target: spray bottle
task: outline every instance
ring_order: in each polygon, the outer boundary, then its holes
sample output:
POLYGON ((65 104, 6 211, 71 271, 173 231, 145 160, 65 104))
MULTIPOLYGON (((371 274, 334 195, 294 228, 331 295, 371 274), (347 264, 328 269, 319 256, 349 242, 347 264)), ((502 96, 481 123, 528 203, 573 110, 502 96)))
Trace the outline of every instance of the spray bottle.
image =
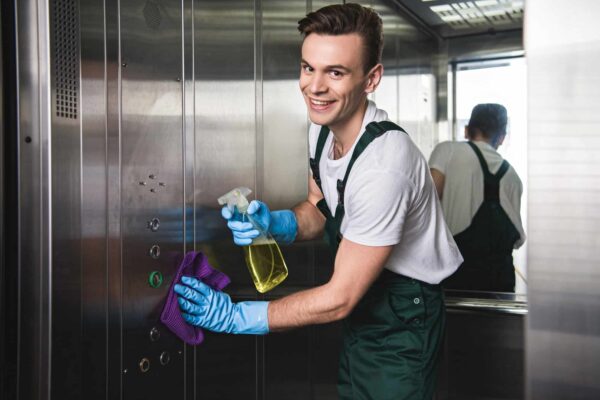
POLYGON ((272 289, 284 280, 288 274, 288 270, 279 247, 277 243, 268 232, 264 231, 252 218, 247 212, 249 203, 246 197, 251 193, 251 189, 244 187, 240 187, 232 190, 219 198, 217 202, 221 205, 227 205, 231 211, 235 207, 242 216, 242 220, 250 222, 258 230, 260 234, 257 238, 253 239, 252 244, 248 246, 244 246, 245 258, 246 263, 255 286, 259 293, 264 293, 272 289))

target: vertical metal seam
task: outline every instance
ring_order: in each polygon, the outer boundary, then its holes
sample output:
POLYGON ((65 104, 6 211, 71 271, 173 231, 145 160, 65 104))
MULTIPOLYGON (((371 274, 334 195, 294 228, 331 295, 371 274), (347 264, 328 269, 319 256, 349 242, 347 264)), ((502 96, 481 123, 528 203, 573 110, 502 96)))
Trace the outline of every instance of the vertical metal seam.
MULTIPOLYGON (((182 230, 182 238, 183 254, 186 254, 187 240, 187 228, 186 224, 187 220, 186 208, 187 200, 187 168, 187 154, 186 150, 187 128, 186 121, 187 117, 186 102, 186 72, 185 65, 186 61, 185 56, 185 0, 180 0, 181 10, 181 30, 180 28, 181 38, 180 42, 181 48, 181 77, 180 81, 181 93, 181 132, 182 174, 182 221, 183 225, 182 230)), ((187 384, 187 347, 184 342, 183 347, 183 394, 184 400, 187 400, 187 393, 188 389, 187 384)))
POLYGON ((264 120, 263 111, 264 107, 263 102, 263 53, 262 48, 263 44, 262 29, 263 20, 261 0, 255 0, 255 22, 254 59, 255 89, 255 158, 256 162, 255 171, 255 198, 263 197, 264 183, 264 179, 262 175, 264 172, 264 135, 263 128, 264 120))
POLYGON ((186 223, 186 199, 186 163, 187 158, 185 150, 186 148, 186 94, 185 81, 186 81, 185 68, 185 0, 181 0, 181 12, 180 17, 181 27, 180 31, 181 35, 180 43, 181 57, 181 77, 180 81, 181 97, 181 126, 182 162, 182 173, 183 177, 182 188, 182 202, 183 212, 182 218, 183 226, 182 230, 183 234, 183 252, 186 253, 186 236, 187 232, 186 223))
MULTIPOLYGON (((196 92, 195 67, 195 17, 194 0, 190 0, 191 8, 191 16, 190 20, 191 26, 191 67, 192 89, 192 125, 193 141, 194 151, 196 148, 196 92)), ((196 186, 195 188, 196 180, 196 157, 194 156, 192 160, 193 169, 192 170, 192 189, 193 197, 192 195, 193 217, 193 249, 196 250, 196 231, 195 227, 196 221, 196 186)), ((194 399, 196 398, 194 393, 194 399)), ((194 387, 195 389, 195 382, 194 387)))
POLYGON ((122 218, 123 218, 121 210, 122 206, 122 189, 123 185, 122 166, 122 68, 120 68, 122 61, 121 34, 121 0, 117 0, 117 46, 118 50, 117 63, 117 107, 118 143, 118 174, 119 178, 118 196, 118 204, 119 226, 118 232, 119 252, 119 281, 120 285, 119 298, 119 370, 119 381, 120 385, 119 398, 123 399, 123 341, 123 257, 122 218))
MULTIPOLYGON (((21 277, 21 264, 22 260, 21 253, 21 235, 22 231, 21 224, 21 169, 18 159, 16 163, 17 167, 17 216, 17 308, 17 346, 16 369, 16 395, 18 400, 20 397, 20 376, 21 362, 20 351, 22 342, 21 337, 21 315, 22 307, 21 296, 22 292, 21 277)), ((20 114, 21 110, 20 105, 20 77, 19 36, 19 18, 17 2, 15 0, 14 5, 14 17, 15 53, 15 61, 16 97, 16 104, 15 108, 17 121, 16 122, 17 130, 16 147, 17 155, 19 158, 21 147, 20 139, 21 135, 20 114)))
MULTIPOLYGON (((38 45, 37 49, 38 59, 37 77, 38 82, 39 120, 38 125, 40 140, 40 160, 39 171, 41 179, 40 208, 41 221, 40 264, 41 269, 40 278, 41 291, 40 302, 40 310, 47 310, 46 319, 41 312, 40 319, 40 367, 42 372, 45 363, 47 369, 45 377, 46 383, 47 398, 50 399, 51 393, 52 319, 52 245, 52 173, 51 169, 52 163, 52 140, 49 122, 51 112, 48 109, 51 101, 49 87, 50 58, 49 54, 50 44, 48 2, 38 1, 36 11, 37 15, 37 39, 38 45), (43 344, 44 334, 46 335, 46 350, 43 344), (44 72, 40 67, 43 62, 44 72), (44 288, 47 294, 46 299, 44 295, 44 288), (42 75, 46 75, 43 82, 42 75), (44 309, 44 298, 46 303, 44 309)), ((44 388, 43 382, 40 382, 40 390, 44 388)), ((43 376, 40 372, 40 381, 43 376)))
POLYGON ((40 228, 38 233, 37 244, 39 250, 37 262, 40 270, 38 278, 39 280, 37 289, 39 294, 37 306, 40 311, 40 315, 38 316, 37 325, 40 329, 37 333, 37 343, 39 353, 36 360, 37 378, 37 383, 39 392, 38 395, 42 398, 41 390, 43 390, 42 373, 42 334, 41 334, 43 323, 42 309, 43 271, 43 222, 44 218, 42 202, 43 203, 42 195, 43 189, 42 153, 43 141, 41 135, 41 112, 39 103, 40 99, 40 75, 39 71, 40 63, 39 56, 40 58, 39 15, 39 0, 36 5, 36 53, 38 57, 38 63, 36 71, 37 87, 36 85, 38 106, 37 113, 38 154, 36 155, 39 163, 37 172, 40 178, 40 193, 38 193, 37 204, 40 228))
POLYGON ((105 373, 105 399, 108 400, 109 390, 109 377, 108 368, 110 364, 109 349, 110 326, 109 321, 109 309, 110 305, 109 298, 109 279, 108 279, 110 267, 109 240, 110 235, 109 224, 109 192, 108 188, 110 175, 109 176, 108 157, 108 151, 109 147, 108 138, 109 137, 108 130, 108 68, 107 63, 108 59, 107 40, 107 27, 106 4, 106 0, 103 0, 103 44, 104 68, 103 72, 104 84, 104 136, 105 180, 106 184, 105 189, 105 203, 106 207, 105 224, 105 276, 106 278, 104 283, 105 293, 105 373))
MULTIPOLYGON (((196 204, 196 147, 197 143, 196 136, 196 90, 195 67, 195 17, 194 0, 190 0, 191 8, 191 53, 192 51, 191 58, 192 96, 192 136, 194 155, 192 162, 192 214, 193 222, 192 226, 193 230, 193 250, 196 250, 196 225, 197 221, 196 204)), ((196 358, 196 347, 192 347, 192 374, 193 378, 192 391, 192 399, 197 399, 196 358)))
MULTIPOLYGON (((83 147, 83 136, 82 91, 82 69, 81 20, 79 2, 77 2, 77 31, 79 35, 77 43, 78 45, 79 89, 77 95, 79 115, 78 121, 79 127, 79 180, 79 263, 80 275, 80 297, 79 301, 80 313, 80 337, 83 343, 84 333, 84 303, 83 272, 83 254, 84 250, 83 237, 84 205, 83 203, 84 195, 84 169, 83 156, 84 152, 83 147)), ((83 368, 80 369, 80 382, 83 383, 83 368)), ((83 395, 83 384, 81 388, 83 395)))
MULTIPOLYGON (((258 198, 262 195, 263 185, 263 180, 260 174, 263 170, 263 123, 263 80, 262 57, 262 5, 261 0, 254 0, 254 68, 255 102, 255 175, 255 197, 258 198)), ((256 373, 255 371, 256 386, 255 399, 260 400, 265 398, 264 350, 265 340, 263 336, 255 336, 256 362, 256 373)))

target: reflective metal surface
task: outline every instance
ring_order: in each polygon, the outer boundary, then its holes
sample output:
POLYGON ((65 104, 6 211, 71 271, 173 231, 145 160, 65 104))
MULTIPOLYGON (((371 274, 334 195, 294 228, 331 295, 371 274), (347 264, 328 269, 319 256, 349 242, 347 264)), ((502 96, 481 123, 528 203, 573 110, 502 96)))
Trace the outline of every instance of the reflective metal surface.
POLYGON ((525 362, 525 315, 500 313, 496 310, 490 311, 483 308, 463 307, 457 308, 448 300, 445 341, 439 370, 436 400, 501 400, 524 400, 525 384, 524 366, 525 362))
POLYGON ((598 202, 600 198, 598 169, 600 121, 598 115, 600 73, 597 66, 600 61, 600 35, 595 18, 600 10, 600 3, 589 0, 580 0, 569 4, 529 0, 527 4, 525 46, 528 58, 529 188, 529 298, 530 310, 527 328, 527 394, 529 399, 600 399, 600 278, 598 264, 600 258, 598 212, 598 202), (568 22, 562 18, 569 14, 568 22))
POLYGON ((121 137, 121 212, 122 268, 123 368, 131 371, 123 377, 123 398, 154 398, 162 396, 182 398, 185 392, 184 379, 183 344, 166 329, 161 334, 160 340, 153 342, 148 339, 148 333, 159 321, 163 303, 183 252, 183 181, 184 177, 183 162, 182 22, 182 2, 173 0, 157 2, 141 0, 120 3, 121 111, 120 119, 121 137), (165 285, 149 284, 148 273, 158 270, 164 278, 165 285), (157 217, 162 223, 156 232, 147 229, 147 220, 157 217), (179 355, 167 363, 159 362, 164 351, 179 355), (147 358, 149 367, 141 371, 134 368, 140 358, 147 358))
MULTIPOLYGON (((215 199, 234 187, 244 185, 274 208, 287 208, 304 199, 307 191, 307 116, 297 83, 301 39, 295 24, 309 11, 335 1, 287 1, 147 0, 98 2, 87 0, 78 1, 79 89, 77 118, 70 114, 50 117, 59 77, 52 65, 48 8, 64 2, 18 1, 19 33, 19 93, 20 191, 19 272, 19 399, 251 399, 335 399, 340 324, 318 326, 264 337, 206 334, 205 343, 196 347, 183 346, 158 320, 175 268, 186 250, 203 250, 212 265, 233 279, 227 290, 234 300, 271 299, 329 281, 334 258, 321 240, 283 247, 290 272, 286 282, 265 296, 256 293, 244 263, 242 250, 233 244, 215 199)), ((386 45, 383 62, 387 74, 374 100, 405 128, 426 155, 438 139, 436 94, 444 84, 445 64, 438 38, 423 30, 390 1, 368 1, 384 18, 386 45)), ((459 299, 449 306, 464 310, 470 305, 459 299)), ((497 309, 498 298, 488 308, 497 309)))
POLYGON ((396 8, 387 2, 371 2, 370 5, 381 15, 384 25, 384 33, 385 43, 382 62, 384 66, 384 76, 380 85, 372 97, 379 107, 387 111, 390 119, 403 127, 427 158, 435 145, 439 141, 436 122, 436 61, 438 46, 437 38, 427 32, 422 31, 396 8))
POLYGON ((81 304, 79 300, 82 296, 81 263, 82 256, 81 229, 81 128, 80 97, 79 34, 78 3, 73 0, 60 0, 50 4, 51 19, 50 24, 51 82, 51 166, 52 244, 52 303, 52 339, 53 347, 60 346, 60 351, 52 352, 51 363, 51 391, 53 397, 76 398, 81 392, 81 380, 74 380, 83 368, 79 355, 82 353, 82 338, 80 332, 72 328, 79 325, 81 321, 81 304), (58 382, 73 381, 68 387, 61 387, 58 382))
POLYGON ((2 76, 1 80, 2 90, 2 116, 1 120, 2 128, 2 153, 0 157, 2 161, 2 186, 1 190, 2 204, 2 248, 0 272, 0 398, 15 398, 18 390, 18 343, 19 339, 18 330, 18 296, 19 289, 18 280, 18 272, 14 266, 18 264, 18 226, 19 220, 18 211, 18 128, 18 103, 16 71, 16 20, 15 5, 9 2, 0 3, 2 66, 2 76))
POLYGON ((84 0, 79 3, 81 68, 80 122, 81 126, 81 258, 81 335, 82 347, 81 364, 85 372, 81 374, 81 396, 90 399, 105 399, 107 392, 107 359, 106 348, 96 345, 101 343, 106 347, 108 338, 107 332, 108 326, 107 316, 108 276, 107 272, 108 258, 108 219, 107 116, 107 96, 106 41, 104 29, 104 7, 96 1, 84 0))
POLYGON ((22 398, 42 398, 50 395, 51 348, 52 338, 52 300, 51 285, 52 269, 51 162, 50 107, 50 61, 48 37, 48 3, 33 1, 20 1, 16 6, 18 42, 17 46, 18 102, 19 183, 19 198, 20 202, 18 258, 20 294, 27 293, 19 298, 19 324, 17 395, 22 398))
POLYGON ((474 292, 470 291, 466 291, 446 290, 446 305, 447 309, 457 310, 486 311, 493 313, 507 314, 526 315, 528 312, 526 296, 513 293, 474 292))

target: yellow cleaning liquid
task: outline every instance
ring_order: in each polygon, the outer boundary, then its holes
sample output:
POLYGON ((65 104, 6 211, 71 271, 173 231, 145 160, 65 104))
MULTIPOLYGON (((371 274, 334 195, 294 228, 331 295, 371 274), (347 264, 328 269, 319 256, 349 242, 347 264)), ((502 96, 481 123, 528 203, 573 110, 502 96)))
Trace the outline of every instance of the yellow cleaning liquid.
POLYGON ((273 240, 269 240, 262 243, 248 246, 244 246, 245 258, 249 271, 256 288, 260 293, 264 293, 272 289, 284 280, 288 274, 288 270, 278 244, 273 240))
POLYGON ((288 276, 288 270, 279 247, 277 243, 268 232, 263 232, 258 224, 254 222, 250 216, 246 214, 249 205, 246 196, 250 194, 251 190, 245 187, 238 187, 218 198, 219 205, 226 205, 232 213, 234 206, 242 215, 242 221, 251 223, 258 230, 260 235, 253 240, 252 245, 248 246, 244 246, 245 260, 256 288, 260 293, 264 293, 272 289, 283 281, 288 276))

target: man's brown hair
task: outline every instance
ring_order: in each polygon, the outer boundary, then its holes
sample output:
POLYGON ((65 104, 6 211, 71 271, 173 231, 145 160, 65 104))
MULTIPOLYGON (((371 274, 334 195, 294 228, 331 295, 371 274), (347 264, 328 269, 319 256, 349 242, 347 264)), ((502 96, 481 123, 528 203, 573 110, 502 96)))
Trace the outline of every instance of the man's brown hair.
POLYGON ((339 35, 355 33, 359 34, 363 38, 364 57, 363 64, 365 73, 381 61, 383 46, 383 25, 380 16, 372 9, 353 3, 326 6, 308 14, 298 22, 298 29, 305 39, 310 33, 329 35, 339 35))

